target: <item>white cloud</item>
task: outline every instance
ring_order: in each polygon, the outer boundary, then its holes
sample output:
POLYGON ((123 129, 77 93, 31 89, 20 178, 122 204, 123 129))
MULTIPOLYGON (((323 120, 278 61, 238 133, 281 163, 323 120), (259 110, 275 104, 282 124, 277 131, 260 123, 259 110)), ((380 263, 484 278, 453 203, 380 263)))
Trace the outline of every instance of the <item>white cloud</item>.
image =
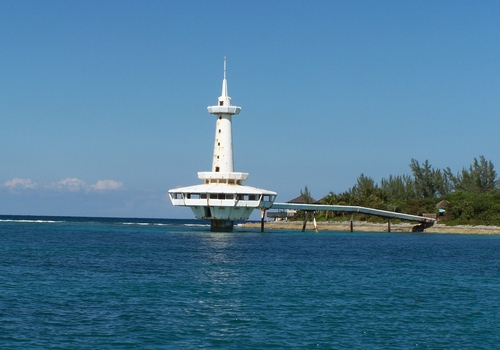
POLYGON ((75 178, 67 178, 63 180, 62 180, 57 184, 57 188, 60 190, 66 190, 72 192, 78 192, 78 191, 87 189, 87 187, 86 183, 82 180, 75 178))
POLYGON ((100 180, 95 184, 90 186, 92 189, 97 190, 117 190, 122 188, 123 187, 123 183, 112 180, 100 180))
POLYGON ((38 186, 35 182, 34 184, 31 179, 25 179, 15 178, 13 179, 5 182, 4 185, 5 186, 11 189, 34 189, 38 186))
POLYGON ((124 183, 113 180, 98 180, 95 184, 91 185, 86 184, 86 182, 80 179, 68 177, 56 183, 35 183, 30 179, 25 179, 15 178, 4 183, 5 187, 17 192, 20 190, 33 189, 37 189, 47 191, 52 191, 57 190, 63 192, 82 192, 97 191, 118 190, 123 189, 124 183))

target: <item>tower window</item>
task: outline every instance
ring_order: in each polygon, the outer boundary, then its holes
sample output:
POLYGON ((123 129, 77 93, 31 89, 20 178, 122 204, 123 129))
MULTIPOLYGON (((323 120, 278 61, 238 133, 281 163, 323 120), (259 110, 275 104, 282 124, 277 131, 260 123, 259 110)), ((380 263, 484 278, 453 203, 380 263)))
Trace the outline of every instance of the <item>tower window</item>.
POLYGON ((220 171, 220 167, 216 167, 215 170, 215 172, 219 172, 220 171))
POLYGON ((221 129, 219 129, 219 133, 221 133, 221 129))
POLYGON ((219 101, 219 106, 223 106, 223 101, 219 101))

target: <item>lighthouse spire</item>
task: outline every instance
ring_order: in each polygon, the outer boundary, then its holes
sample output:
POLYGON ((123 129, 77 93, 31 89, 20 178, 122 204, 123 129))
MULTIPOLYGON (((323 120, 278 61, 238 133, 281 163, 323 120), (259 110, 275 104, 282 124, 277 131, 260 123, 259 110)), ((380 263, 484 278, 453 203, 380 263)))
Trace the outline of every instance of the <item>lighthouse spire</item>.
POLYGON ((218 100, 219 102, 219 106, 230 106, 230 102, 231 98, 228 95, 227 83, 226 76, 226 57, 224 57, 224 73, 222 87, 222 91, 221 95, 218 100))

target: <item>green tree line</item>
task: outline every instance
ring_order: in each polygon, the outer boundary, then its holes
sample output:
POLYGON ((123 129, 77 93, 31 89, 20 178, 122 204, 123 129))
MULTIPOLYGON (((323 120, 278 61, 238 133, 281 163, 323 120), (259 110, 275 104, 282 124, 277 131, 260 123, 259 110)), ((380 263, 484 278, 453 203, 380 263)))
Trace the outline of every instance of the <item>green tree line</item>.
MULTIPOLYGON (((331 192, 322 198, 321 203, 331 205, 354 205, 418 215, 425 213, 437 213, 436 204, 443 200, 447 201, 444 215, 440 216, 440 221, 451 225, 468 224, 500 225, 500 183, 491 161, 487 161, 482 155, 479 159, 475 158, 470 166, 454 174, 449 168, 441 169, 433 167, 427 159, 421 164, 415 159, 411 159, 410 165, 411 175, 391 175, 378 183, 371 177, 361 174, 357 179, 353 187, 341 193, 331 192)), ((307 187, 300 193, 307 195, 310 201, 312 197, 307 187)), ((323 219, 330 219, 333 214, 325 211, 323 219)), ((378 219, 365 217, 369 221, 378 219)))

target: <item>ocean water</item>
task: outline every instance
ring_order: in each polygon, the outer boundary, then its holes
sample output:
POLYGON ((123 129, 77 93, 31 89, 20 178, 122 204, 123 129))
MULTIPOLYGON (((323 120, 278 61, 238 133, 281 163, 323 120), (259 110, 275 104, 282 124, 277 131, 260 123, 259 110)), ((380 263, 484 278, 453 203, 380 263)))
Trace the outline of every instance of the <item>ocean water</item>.
POLYGON ((442 349, 492 349, 500 346, 500 236, 405 233, 375 233, 268 231, 238 228, 232 233, 211 233, 206 223, 192 220, 170 220, 0 216, 0 348, 5 349, 270 349, 296 348, 313 349, 400 349, 419 348, 442 349))

